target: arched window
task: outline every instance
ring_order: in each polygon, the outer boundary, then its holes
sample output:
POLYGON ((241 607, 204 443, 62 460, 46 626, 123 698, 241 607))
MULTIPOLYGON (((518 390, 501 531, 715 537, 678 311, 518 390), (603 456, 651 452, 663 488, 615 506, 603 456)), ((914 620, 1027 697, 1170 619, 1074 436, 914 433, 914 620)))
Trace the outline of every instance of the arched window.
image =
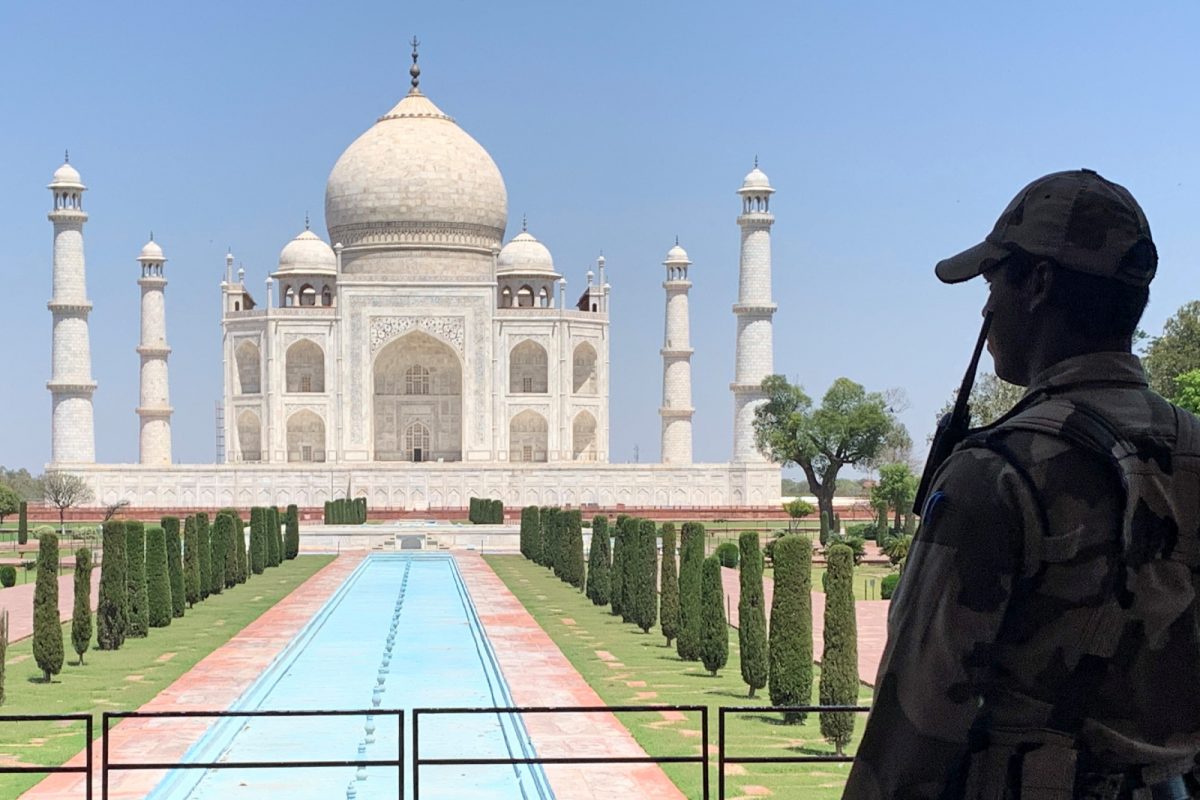
POLYGON ((500 299, 500 306, 503 308, 508 308, 512 307, 512 301, 513 301, 511 289, 507 286, 502 289, 500 299))
POLYGON ((517 296, 517 307, 533 307, 534 303, 533 289, 526 284, 518 289, 517 296))
POLYGON ((576 347, 573 354, 573 392, 577 394, 592 395, 597 394, 597 353, 594 347, 589 343, 583 342, 576 347))
POLYGON ((420 462, 427 459, 430 453, 430 431, 426 425, 419 421, 410 423, 405 432, 405 449, 411 461, 420 462))
POLYGON ((301 339, 290 346, 286 351, 285 362, 286 392, 325 392, 324 355, 320 346, 308 339, 301 339))
POLYGON ((543 286, 538 295, 538 303, 539 307, 546 308, 550 307, 550 296, 547 288, 543 286))
POLYGON ((332 305, 332 292, 329 286, 327 285, 323 287, 321 295, 321 305, 327 307, 332 305))
POLYGON ((514 462, 546 462, 548 458, 548 427, 546 419, 535 411, 527 410, 515 416, 510 423, 510 460, 514 462))
POLYGON ((543 394, 548 392, 548 356, 546 350, 540 345, 530 340, 525 340, 512 349, 510 356, 510 393, 532 393, 543 394))
POLYGON ((300 306, 316 306, 316 290, 310 284, 304 284, 300 290, 300 306))
POLYGON ((261 390, 260 377, 261 373, 259 348, 253 341, 245 340, 235 349, 235 366, 237 373, 237 385, 239 389, 239 394, 259 394, 261 390))
POLYGON ((413 365, 405 371, 405 394, 410 395, 428 395, 430 392, 430 373, 428 369, 421 365, 413 365))
POLYGON ((285 290, 284 297, 284 307, 293 307, 295 304, 296 296, 294 287, 288 285, 285 290))

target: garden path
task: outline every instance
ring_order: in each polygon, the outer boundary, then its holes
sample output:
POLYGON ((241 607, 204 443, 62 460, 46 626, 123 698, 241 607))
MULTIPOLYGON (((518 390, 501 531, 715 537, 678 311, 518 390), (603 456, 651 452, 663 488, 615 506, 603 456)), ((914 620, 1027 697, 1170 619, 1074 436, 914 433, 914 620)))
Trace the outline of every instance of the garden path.
MULTIPOLYGON (((0 609, 7 609, 9 613, 9 642, 16 642, 33 634, 33 602, 35 585, 33 581, 0 590, 0 609)), ((73 575, 65 575, 58 578, 59 606, 60 619, 65 622, 72 618, 74 600, 73 575)), ((91 594, 90 601, 92 610, 96 610, 98 599, 100 568, 93 568, 91 576, 91 594)))

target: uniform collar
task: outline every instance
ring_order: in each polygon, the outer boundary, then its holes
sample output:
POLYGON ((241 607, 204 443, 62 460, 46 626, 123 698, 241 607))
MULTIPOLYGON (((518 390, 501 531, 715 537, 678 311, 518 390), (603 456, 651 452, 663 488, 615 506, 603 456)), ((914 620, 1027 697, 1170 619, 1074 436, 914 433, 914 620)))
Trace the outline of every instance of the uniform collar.
POLYGON ((1109 384, 1127 384, 1131 386, 1148 387, 1148 382, 1144 370, 1138 357, 1128 352, 1096 352, 1065 359, 1045 369, 1035 377, 1028 387, 1027 394, 1050 389, 1061 389, 1078 384, 1098 382, 1109 384))

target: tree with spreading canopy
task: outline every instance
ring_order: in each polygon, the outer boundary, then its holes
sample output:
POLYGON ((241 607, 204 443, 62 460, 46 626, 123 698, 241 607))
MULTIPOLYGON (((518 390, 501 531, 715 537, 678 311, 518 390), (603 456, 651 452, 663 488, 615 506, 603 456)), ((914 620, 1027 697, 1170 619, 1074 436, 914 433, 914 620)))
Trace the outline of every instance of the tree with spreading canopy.
POLYGON ((16 491, 4 484, 0 484, 0 524, 2 524, 5 517, 19 512, 22 500, 16 491))
MULTIPOLYGON (((1025 393, 1025 388, 1007 382, 992 373, 981 373, 976 379, 971 391, 968 404, 971 414, 970 426, 977 427, 991 424, 1012 409, 1025 393)), ((939 420, 952 412, 959 390, 955 389, 951 396, 938 413, 939 420)))
POLYGON ((894 463, 881 466, 879 481, 872 490, 871 501, 873 506, 886 508, 894 513, 894 522, 893 531, 898 534, 903 530, 903 516, 911 510, 918 486, 919 480, 907 463, 894 463))
POLYGON ((1200 369, 1200 299, 1183 304, 1166 322, 1161 335, 1152 339, 1142 355, 1142 362, 1147 372, 1150 387, 1165 397, 1174 400, 1180 389, 1177 381, 1180 375, 1200 369))
POLYGON ((92 490, 84 479, 74 474, 60 471, 52 471, 45 474, 42 481, 45 500, 58 509, 60 520, 60 533, 65 534, 65 513, 67 509, 90 502, 94 497, 92 490))
POLYGON ((1195 369, 1178 375, 1175 380, 1176 393, 1172 400, 1179 406, 1193 414, 1200 415, 1200 369, 1195 369))
POLYGON ((802 469, 823 516, 831 521, 834 517, 833 500, 837 485, 837 475, 843 467, 869 464, 880 452, 900 425, 886 396, 881 393, 869 393, 860 385, 846 378, 837 378, 824 396, 818 408, 800 386, 791 385, 783 375, 772 375, 763 380, 762 389, 768 399, 755 409, 754 429, 756 445, 765 456, 785 467, 794 463, 802 469))

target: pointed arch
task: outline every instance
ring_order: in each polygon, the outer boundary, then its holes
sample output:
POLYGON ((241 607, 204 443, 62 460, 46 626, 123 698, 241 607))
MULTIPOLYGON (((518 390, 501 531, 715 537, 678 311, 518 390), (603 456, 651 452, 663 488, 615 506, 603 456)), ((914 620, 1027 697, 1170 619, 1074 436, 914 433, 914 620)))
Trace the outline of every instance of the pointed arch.
POLYGON ((572 427, 572 449, 574 461, 595 461, 597 457, 596 419, 589 411, 583 410, 578 413, 574 419, 572 427))
POLYGON ((321 393, 325 391, 324 353, 321 347, 310 339, 305 338, 297 341, 288 347, 285 356, 286 392, 310 392, 321 393))
POLYGON ((548 462, 548 424, 543 416, 532 410, 525 410, 513 417, 510 423, 509 445, 510 449, 510 462, 548 462))
POLYGON ((422 331, 410 331, 383 347, 376 356, 373 368, 373 397, 374 461, 412 461, 416 453, 408 438, 411 431, 415 435, 424 429, 429 445, 421 448, 420 461, 460 461, 462 457, 462 417, 463 413, 462 366, 457 353, 447 344, 422 331))
POLYGON ((246 409, 239 414, 237 420, 237 430, 241 462, 258 462, 262 460, 261 443, 261 424, 258 414, 252 410, 246 409))
POLYGON ((300 410, 290 416, 286 423, 287 457, 288 462, 325 462, 325 422, 318 414, 309 410, 300 410))
POLYGON ((548 354, 544 347, 531 340, 524 340, 512 349, 509 360, 510 378, 509 392, 514 394, 523 393, 545 394, 548 390, 548 354))
POLYGON ((254 341, 248 339, 241 342, 235 349, 235 367, 237 374, 237 380, 238 394, 246 395, 251 394, 259 394, 261 390, 261 357, 259 347, 254 341))
POLYGON ((597 364, 598 358, 596 349, 589 342, 583 342, 576 346, 573 352, 573 390, 574 394, 591 395, 597 394, 597 364))

